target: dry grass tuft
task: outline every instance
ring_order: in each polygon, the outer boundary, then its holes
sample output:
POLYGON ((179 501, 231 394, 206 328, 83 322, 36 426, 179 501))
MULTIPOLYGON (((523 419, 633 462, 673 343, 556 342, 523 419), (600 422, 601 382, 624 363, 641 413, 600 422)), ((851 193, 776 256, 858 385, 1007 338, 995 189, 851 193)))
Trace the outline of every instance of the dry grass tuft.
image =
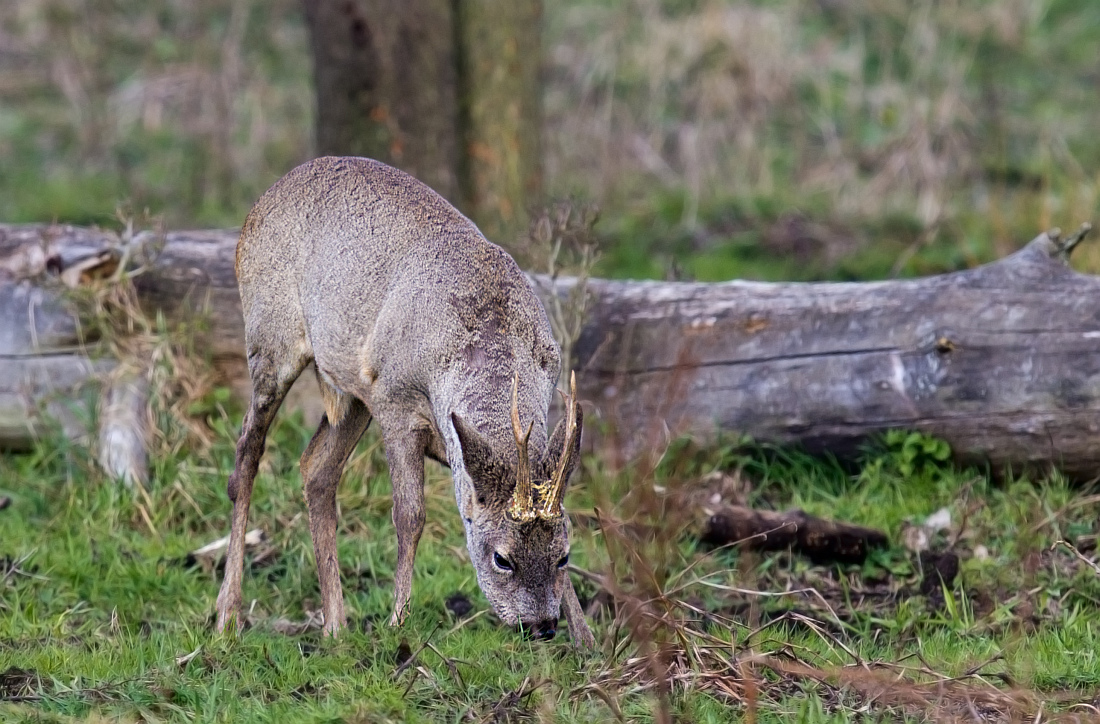
POLYGON ((153 261, 163 246, 165 230, 161 219, 146 217, 137 220, 120 212, 122 227, 109 257, 99 268, 103 273, 88 269, 70 295, 82 324, 85 342, 100 345, 98 351, 120 361, 104 384, 130 378, 140 379, 149 392, 146 413, 150 457, 177 457, 183 449, 207 450, 215 439, 207 418, 213 411, 228 422, 228 413, 217 404, 211 410, 217 379, 209 360, 200 352, 203 326, 201 313, 172 327, 161 314, 151 318, 140 303, 134 281, 153 261), (145 224, 152 228, 139 230, 145 224))

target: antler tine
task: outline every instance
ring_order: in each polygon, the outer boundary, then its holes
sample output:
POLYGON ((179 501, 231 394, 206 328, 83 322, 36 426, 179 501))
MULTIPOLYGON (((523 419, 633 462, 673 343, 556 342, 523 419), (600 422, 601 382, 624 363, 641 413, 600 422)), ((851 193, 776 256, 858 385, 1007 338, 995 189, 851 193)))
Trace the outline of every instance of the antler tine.
POLYGON ((528 427, 526 433, 523 432, 519 416, 518 405, 518 372, 513 378, 511 415, 513 431, 518 450, 517 473, 517 479, 513 494, 510 512, 513 518, 520 520, 528 520, 534 517, 530 463, 528 452, 528 441, 533 428, 534 420, 528 427))
POLYGON ((543 518, 557 518, 564 514, 562 505, 565 491, 565 477, 569 456, 576 443, 579 432, 577 424, 577 398, 575 372, 571 372, 570 383, 570 392, 566 399, 566 434, 561 456, 539 514, 543 518))

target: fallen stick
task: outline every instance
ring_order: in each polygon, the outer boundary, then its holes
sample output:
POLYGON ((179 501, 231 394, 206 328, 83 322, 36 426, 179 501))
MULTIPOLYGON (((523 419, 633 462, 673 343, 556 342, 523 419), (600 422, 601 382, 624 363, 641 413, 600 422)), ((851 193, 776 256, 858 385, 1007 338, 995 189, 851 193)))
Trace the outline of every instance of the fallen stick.
MULTIPOLYGON (((224 536, 191 552, 188 556, 198 559, 208 559, 215 560, 228 548, 230 536, 224 536)), ((266 533, 261 529, 254 529, 245 533, 245 545, 246 549, 254 548, 266 541, 266 533)))
POLYGON ((709 516, 700 539, 703 543, 714 546, 734 545, 752 550, 773 551, 788 549, 808 557, 815 562, 862 563, 872 549, 886 547, 890 541, 882 531, 811 516, 800 510, 779 512, 753 509, 741 506, 727 506, 709 516))

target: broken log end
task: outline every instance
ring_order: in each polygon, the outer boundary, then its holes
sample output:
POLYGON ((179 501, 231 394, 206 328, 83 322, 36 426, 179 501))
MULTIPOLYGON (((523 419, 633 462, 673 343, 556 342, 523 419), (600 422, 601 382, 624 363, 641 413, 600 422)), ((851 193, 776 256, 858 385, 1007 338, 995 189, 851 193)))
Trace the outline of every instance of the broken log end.
MULTIPOLYGON (((1033 263, 1043 260, 1058 261, 1067 266, 1073 251, 1085 238, 1092 230, 1092 224, 1084 221, 1075 232, 1067 237, 1063 238, 1061 229, 1056 227, 1042 233, 1030 242, 1019 252, 1005 259, 1004 262, 1019 261, 1033 263)), ((999 262, 994 262, 994 266, 999 262)))
POLYGON ((1062 259, 1067 262, 1073 250, 1092 230, 1092 224, 1088 222, 1084 222, 1075 233, 1063 241, 1059 242, 1059 254, 1062 259))
POLYGON ((149 383, 146 375, 121 366, 110 375, 102 390, 98 444, 98 461, 107 474, 124 482, 127 487, 132 487, 136 484, 144 487, 148 481, 148 454, 149 426, 148 415, 149 383))

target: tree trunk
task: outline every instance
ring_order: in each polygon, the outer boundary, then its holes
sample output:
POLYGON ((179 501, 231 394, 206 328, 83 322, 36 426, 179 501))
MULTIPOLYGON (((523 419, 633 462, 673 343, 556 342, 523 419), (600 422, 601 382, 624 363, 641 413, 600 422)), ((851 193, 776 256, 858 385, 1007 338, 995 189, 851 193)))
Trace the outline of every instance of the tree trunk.
POLYGON ((541 0, 306 0, 305 7, 312 43, 317 99, 317 145, 321 154, 369 156, 406 170, 458 205, 489 237, 507 244, 524 225, 527 203, 539 193, 541 184, 541 42, 541 0))
POLYGON ((510 245, 512 236, 521 231, 526 218, 526 204, 541 192, 541 0, 461 0, 457 3, 460 46, 460 75, 465 193, 470 215, 488 237, 506 245, 510 245))
MULTIPOLYGON (((592 303, 576 348, 579 390, 588 407, 586 440, 618 454, 620 462, 647 451, 660 451, 672 436, 684 433, 710 438, 717 432, 749 435, 761 442, 796 443, 843 457, 854 455, 869 434, 892 428, 915 429, 946 439, 962 462, 991 462, 994 466, 1055 465, 1077 478, 1094 477, 1100 466, 1100 278, 1073 272, 1064 262, 1069 250, 1055 238, 1043 234, 1021 251, 996 263, 966 271, 923 279, 858 283, 777 284, 739 281, 716 284, 589 280, 592 303)), ((109 363, 90 364, 77 348, 77 326, 61 301, 60 284, 47 270, 65 275, 84 260, 117 257, 111 236, 74 227, 0 226, 0 313, 7 323, 0 332, 0 444, 28 444, 39 400, 62 398, 109 363)), ((233 269, 234 232, 172 232, 154 264, 134 280, 143 303, 174 318, 205 307, 210 319, 208 348, 225 379, 247 393, 242 320, 233 269)), ((543 297, 566 294, 573 280, 535 276, 532 283, 543 297)), ((308 374, 294 387, 299 400, 316 406, 316 385, 308 374)))
POLYGON ((304 4, 311 37, 317 102, 316 134, 319 154, 373 157, 407 171, 453 202, 460 201, 459 176, 458 84, 453 5, 451 0, 305 0, 304 4))

